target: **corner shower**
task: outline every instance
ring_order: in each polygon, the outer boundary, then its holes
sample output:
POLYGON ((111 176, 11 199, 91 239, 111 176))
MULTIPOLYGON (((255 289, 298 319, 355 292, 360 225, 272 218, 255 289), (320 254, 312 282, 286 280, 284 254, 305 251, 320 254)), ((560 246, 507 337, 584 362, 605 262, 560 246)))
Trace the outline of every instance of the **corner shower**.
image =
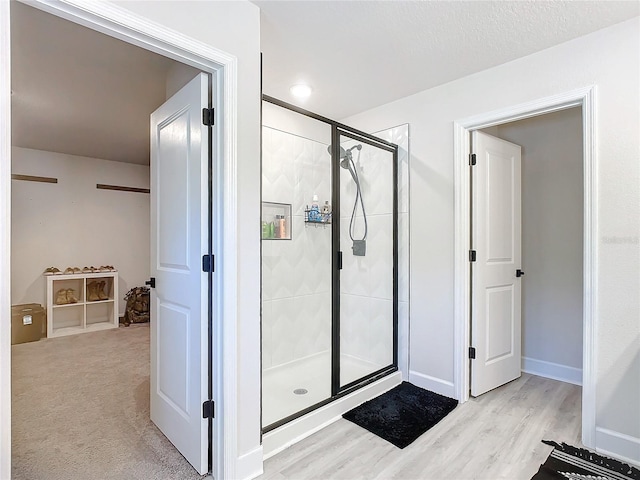
POLYGON ((397 370, 398 252, 397 146, 375 137, 269 97, 263 100, 262 159, 262 429, 267 432, 375 381, 397 370))

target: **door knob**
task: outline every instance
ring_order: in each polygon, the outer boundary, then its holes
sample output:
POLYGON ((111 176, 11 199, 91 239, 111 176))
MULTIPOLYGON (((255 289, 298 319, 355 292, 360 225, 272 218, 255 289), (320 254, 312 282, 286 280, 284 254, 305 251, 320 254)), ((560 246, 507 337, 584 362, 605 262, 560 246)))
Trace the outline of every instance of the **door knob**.
POLYGON ((516 277, 519 277, 524 276, 524 272, 522 270, 518 269, 516 271, 516 277))

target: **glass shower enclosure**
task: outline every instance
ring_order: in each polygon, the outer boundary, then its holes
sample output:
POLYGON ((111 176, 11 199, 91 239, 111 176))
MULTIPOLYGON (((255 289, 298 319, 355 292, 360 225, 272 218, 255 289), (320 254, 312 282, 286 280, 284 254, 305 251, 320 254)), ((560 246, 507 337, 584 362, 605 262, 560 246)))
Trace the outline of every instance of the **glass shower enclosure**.
POLYGON ((367 134, 270 97, 263 96, 262 156, 262 427, 267 432, 397 370, 397 210, 397 146, 367 134))

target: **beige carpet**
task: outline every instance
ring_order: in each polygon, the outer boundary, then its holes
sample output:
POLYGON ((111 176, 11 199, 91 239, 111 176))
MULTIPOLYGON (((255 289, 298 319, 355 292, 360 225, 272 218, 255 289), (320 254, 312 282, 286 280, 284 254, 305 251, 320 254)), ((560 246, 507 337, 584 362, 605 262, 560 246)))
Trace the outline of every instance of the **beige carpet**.
POLYGON ((149 419, 149 325, 143 324, 107 331, 83 334, 12 346, 12 476, 13 480, 136 479, 202 479, 149 419))

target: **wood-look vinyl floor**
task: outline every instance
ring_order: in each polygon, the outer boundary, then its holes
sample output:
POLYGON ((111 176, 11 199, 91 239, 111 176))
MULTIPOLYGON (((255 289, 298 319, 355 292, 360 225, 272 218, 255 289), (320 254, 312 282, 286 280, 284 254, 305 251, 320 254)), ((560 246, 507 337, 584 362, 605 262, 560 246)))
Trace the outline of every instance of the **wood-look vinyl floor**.
POLYGON ((341 419, 320 431, 265 461, 261 480, 354 479, 531 479, 553 448, 542 443, 542 439, 563 441, 575 446, 581 446, 581 387, 523 373, 519 379, 460 405, 444 419, 409 446, 402 450, 348 421, 341 419))

